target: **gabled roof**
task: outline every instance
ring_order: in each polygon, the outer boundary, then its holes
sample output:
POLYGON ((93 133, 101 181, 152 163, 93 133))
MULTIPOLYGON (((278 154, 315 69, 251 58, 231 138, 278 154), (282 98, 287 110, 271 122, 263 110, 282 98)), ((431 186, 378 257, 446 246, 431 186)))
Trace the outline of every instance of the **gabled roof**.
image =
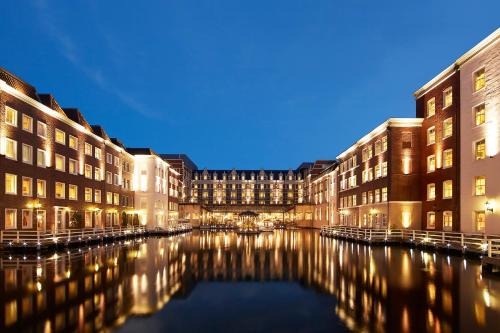
POLYGON ((127 148, 126 150, 132 155, 145 155, 160 156, 150 148, 127 148))
POLYGON ((40 101, 37 95, 36 88, 32 86, 13 74, 3 68, 0 67, 0 79, 6 82, 10 86, 35 100, 40 101))
POLYGON ((91 125, 91 130, 92 128, 93 133, 102 138, 106 140, 110 141, 110 137, 107 134, 102 126, 98 125, 91 125))
POLYGON ((63 108, 63 110, 67 117, 77 123, 81 125, 90 131, 94 131, 90 125, 86 120, 83 115, 79 110, 78 108, 63 108))
POLYGON ((39 94, 39 101, 46 106, 55 111, 56 111, 62 115, 67 115, 64 111, 60 106, 52 94, 39 94))

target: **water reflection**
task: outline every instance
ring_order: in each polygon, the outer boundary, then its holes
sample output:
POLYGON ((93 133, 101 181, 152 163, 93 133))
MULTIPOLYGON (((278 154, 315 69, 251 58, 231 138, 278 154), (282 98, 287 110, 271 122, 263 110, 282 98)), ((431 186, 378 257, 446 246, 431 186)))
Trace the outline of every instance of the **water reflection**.
MULTIPOLYGON (((125 320, 132 316, 154 315, 171 300, 188 298, 197 284, 203 281, 215 281, 292 282, 336 299, 330 314, 347 329, 356 331, 433 332, 480 331, 489 332, 496 330, 495 321, 500 314, 499 301, 500 282, 483 277, 478 262, 406 248, 372 247, 320 237, 316 231, 280 231, 254 237, 244 237, 231 233, 195 233, 169 238, 152 238, 77 250, 45 257, 4 256, 0 262, 0 310, 0 327, 4 331, 39 332, 68 331, 87 332, 109 330, 130 324, 125 320)), ((189 322, 183 328, 189 332, 189 322)))

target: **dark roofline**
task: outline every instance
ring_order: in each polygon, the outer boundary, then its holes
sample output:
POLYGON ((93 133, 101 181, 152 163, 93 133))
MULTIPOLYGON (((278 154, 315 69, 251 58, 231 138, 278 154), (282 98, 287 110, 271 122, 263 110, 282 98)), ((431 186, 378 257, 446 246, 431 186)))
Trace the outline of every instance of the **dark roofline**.
POLYGON ((148 155, 159 156, 157 153, 150 148, 126 148, 126 151, 130 153, 132 155, 148 155))
POLYGON ((158 155, 163 159, 166 160, 170 159, 172 160, 179 159, 183 161, 188 167, 194 171, 194 170, 198 170, 198 166, 186 155, 188 154, 162 154, 158 155))

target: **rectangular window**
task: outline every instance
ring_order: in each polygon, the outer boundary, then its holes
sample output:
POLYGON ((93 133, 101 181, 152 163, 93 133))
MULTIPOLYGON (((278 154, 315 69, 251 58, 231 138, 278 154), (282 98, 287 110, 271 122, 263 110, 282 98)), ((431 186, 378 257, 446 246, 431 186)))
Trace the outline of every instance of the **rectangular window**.
POLYGON ((55 185, 55 198, 58 199, 64 199, 65 197, 65 184, 60 182, 56 182, 55 185))
POLYGON ((87 164, 85 164, 84 168, 84 172, 85 178, 90 179, 92 179, 92 166, 87 164))
POLYGON ((109 153, 107 153, 106 156, 106 161, 108 164, 112 164, 113 162, 113 155, 109 153))
POLYGON ((5 122, 10 125, 13 126, 17 127, 18 117, 18 112, 14 109, 10 107, 6 106, 5 105, 5 110, 6 114, 5 118, 5 122))
POLYGON ((383 187, 385 188, 382 188, 382 202, 387 202, 388 198, 387 191, 387 187, 383 187))
POLYGON ((92 156, 92 145, 86 142, 84 144, 84 151, 85 155, 92 156))
POLYGON ((475 221, 476 231, 479 232, 484 232, 485 230, 486 216, 485 211, 476 211, 475 214, 475 221))
POLYGON ((114 205, 119 205, 119 195, 118 193, 114 193, 114 205))
POLYGON ((453 194, 453 185, 452 180, 447 180, 443 182, 443 199, 447 199, 452 198, 453 194))
POLYGON ((113 193, 111 192, 106 192, 106 203, 111 205, 112 203, 113 205, 113 193))
POLYGON ((445 108, 451 105, 452 105, 453 94, 452 87, 449 87, 443 91, 443 108, 445 108))
POLYGON ((46 139, 47 137, 48 130, 47 129, 47 124, 44 123, 40 121, 38 121, 37 124, 37 134, 38 136, 43 138, 46 139))
POLYGON ((17 141, 7 138, 5 139, 6 143, 6 154, 5 152, 6 158, 13 160, 17 160, 17 141))
POLYGON ((90 211, 85 211, 84 215, 84 219, 85 227, 87 228, 92 227, 92 212, 90 211))
POLYGON ((388 171, 387 162, 383 162, 382 165, 382 177, 388 176, 387 175, 388 171))
POLYGON ((46 166, 46 151, 41 149, 37 149, 37 166, 45 168, 46 166))
POLYGON ((26 177, 22 177, 22 195, 25 196, 31 197, 32 195, 32 178, 26 177))
POLYGON ((6 210, 5 208, 5 229, 17 229, 17 209, 11 209, 7 208, 6 210))
POLYGON ((380 192, 379 188, 378 190, 377 188, 374 192, 375 192, 375 202, 377 203, 381 201, 380 192))
POLYGON ((30 209, 23 209, 22 212, 22 228, 25 229, 30 229, 32 228, 33 216, 33 211, 30 209))
POLYGON ((485 139, 483 139, 481 140, 476 142, 475 145, 475 159, 477 160, 481 160, 486 158, 486 148, 485 139))
POLYGON ((37 197, 42 198, 46 198, 46 181, 44 180, 38 179, 37 182, 37 197))
POLYGON ((427 134, 427 145, 430 145, 435 143, 436 141, 436 134, 435 127, 433 126, 429 128, 428 127, 427 134))
POLYGON ((23 144, 22 145, 22 159, 24 163, 29 164, 33 164, 33 147, 29 145, 23 144))
POLYGON ((405 149, 411 149, 412 147, 412 133, 410 132, 406 132, 402 133, 402 148, 405 149))
POLYGON ((92 189, 90 188, 85 188, 85 201, 88 202, 92 202, 92 189))
POLYGON ((107 171, 106 174, 106 183, 109 184, 113 184, 113 177, 111 172, 107 171))
POLYGON ((119 157, 115 156, 114 157, 114 165, 117 167, 121 166, 120 165, 120 161, 119 157))
POLYGON ((366 192, 363 192, 362 195, 362 204, 366 204, 367 202, 367 197, 366 192))
POLYGON ((484 88, 486 83, 485 78, 485 69, 483 68, 474 73, 474 92, 476 92, 484 88))
POLYGON ((6 194, 17 195, 17 175, 5 173, 5 192, 6 194))
POLYGON ((70 159, 69 160, 69 166, 68 171, 70 174, 77 175, 78 173, 78 162, 76 160, 70 159))
POLYGON ((453 222, 453 215, 451 211, 444 211, 443 214, 443 229, 447 231, 451 231, 452 230, 453 222))
POLYGON ((388 151, 387 150, 387 136, 383 136, 385 137, 382 137, 382 152, 388 151))
POLYGON ((68 199, 71 200, 77 200, 78 198, 78 187, 75 185, 70 184, 68 187, 68 199))
POLYGON ((78 138, 75 137, 71 135, 69 135, 69 139, 68 143, 69 147, 75 150, 78 150, 78 138))
POLYGON ((101 173, 100 168, 95 167, 94 172, 94 178, 96 181, 100 181, 102 180, 101 177, 101 173))
POLYGON ((435 212, 428 212, 427 215, 427 228, 430 229, 435 229, 435 212))
POLYGON ((66 135, 64 131, 57 129, 55 129, 55 141, 60 144, 65 145, 66 143, 66 135))
POLYGON ((427 101, 427 117, 431 117, 431 116, 435 115, 435 98, 433 97, 427 101))
POLYGON ((57 154, 55 154, 55 168, 56 170, 64 172, 65 170, 65 157, 61 155, 57 154))
POLYGON ((97 203, 101 203, 101 191, 96 189, 94 192, 94 201, 97 203))
POLYGON ((375 179, 380 178, 382 175, 382 169, 380 164, 377 164, 375 167, 375 179))
POLYGON ((101 149, 96 147, 95 150, 95 157, 97 160, 101 160, 102 156, 102 152, 101 149))
POLYGON ((27 115, 23 114, 22 117, 22 129, 27 132, 32 133, 33 133, 33 118, 27 115))
POLYGON ((429 155, 427 159, 427 171, 428 173, 433 172, 435 171, 436 165, 435 155, 429 155))
POLYGON ((115 174, 114 175, 114 185, 119 186, 120 184, 120 179, 119 175, 115 174))
POLYGON ((474 116, 475 124, 476 126, 484 124, 486 120, 485 104, 484 103, 474 107, 474 116))
POLYGON ((430 201, 435 200, 436 196, 436 193, 435 184, 433 183, 427 185, 427 200, 430 201))
POLYGON ((443 138, 447 138, 453 135, 453 118, 449 118, 443 121, 443 138))
POLYGON ((453 166, 453 151, 452 149, 448 149, 443 151, 443 168, 448 168, 453 166))
POLYGON ((476 178, 475 176, 474 189, 474 194, 477 196, 481 196, 486 194, 486 177, 482 176, 477 176, 476 178))

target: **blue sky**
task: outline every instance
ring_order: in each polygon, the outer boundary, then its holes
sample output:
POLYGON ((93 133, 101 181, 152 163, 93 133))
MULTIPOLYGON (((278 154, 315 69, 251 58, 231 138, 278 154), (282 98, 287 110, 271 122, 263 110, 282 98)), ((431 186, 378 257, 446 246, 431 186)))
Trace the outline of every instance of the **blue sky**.
POLYGON ((119 137, 130 147, 150 146, 157 152, 187 153, 201 168, 295 168, 301 161, 333 158, 359 138, 389 117, 413 117, 414 111, 413 92, 498 27, 500 1, 385 1, 267 0, 237 1, 233 0, 125 1, 39 1, 10 1, 2 5, 0 65, 37 87, 38 92, 52 92, 62 106, 80 108, 89 122, 103 125, 110 135, 119 137))

